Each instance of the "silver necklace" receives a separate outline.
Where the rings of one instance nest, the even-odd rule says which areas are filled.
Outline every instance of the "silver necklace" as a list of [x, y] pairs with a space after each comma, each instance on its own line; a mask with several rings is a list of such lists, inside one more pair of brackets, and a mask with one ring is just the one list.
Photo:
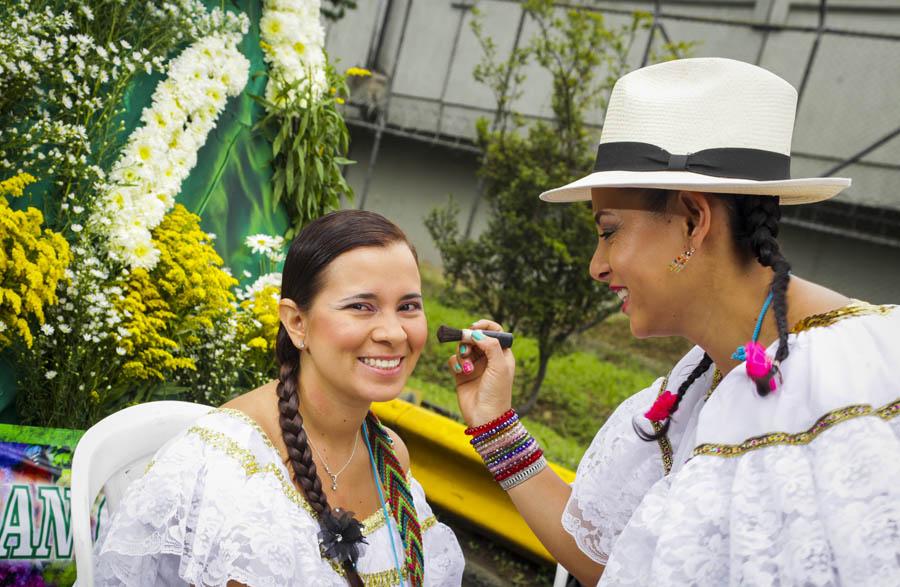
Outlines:
[[337, 484], [338, 478], [344, 471], [350, 463], [355, 455], [356, 450], [359, 443], [359, 433], [357, 433], [351, 454], [347, 461], [336, 474], [332, 472], [323, 455], [318, 450], [307, 433], [307, 441], [321, 461], [327, 473], [331, 478], [332, 481], [331, 486], [333, 491], [337, 491]]

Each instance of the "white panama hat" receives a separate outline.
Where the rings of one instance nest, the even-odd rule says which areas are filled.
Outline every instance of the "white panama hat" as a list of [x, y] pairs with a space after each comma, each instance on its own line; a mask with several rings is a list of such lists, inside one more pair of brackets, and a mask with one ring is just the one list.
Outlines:
[[620, 78], [612, 90], [601, 135], [594, 172], [565, 186], [541, 193], [541, 199], [552, 203], [591, 200], [591, 188], [608, 187], [673, 189], [721, 193], [777, 196], [784, 205], [811, 203], [831, 198], [851, 184], [848, 178], [812, 178], [790, 179], [790, 148], [798, 93], [788, 82], [765, 69], [739, 61], [721, 58], [696, 58], [671, 61], [639, 69]]

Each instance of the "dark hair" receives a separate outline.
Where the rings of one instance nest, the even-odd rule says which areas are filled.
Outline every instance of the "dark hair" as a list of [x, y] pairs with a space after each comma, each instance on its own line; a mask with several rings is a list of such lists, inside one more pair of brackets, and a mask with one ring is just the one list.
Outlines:
[[[341, 254], [362, 247], [384, 247], [397, 242], [406, 243], [417, 259], [415, 249], [400, 228], [377, 213], [358, 210], [342, 210], [327, 214], [308, 224], [292, 242], [284, 264], [281, 293], [282, 299], [290, 299], [301, 309], [308, 309], [322, 287], [324, 270]], [[279, 380], [276, 389], [282, 434], [294, 474], [306, 500], [319, 517], [320, 525], [327, 518], [336, 518], [323, 491], [310, 448], [299, 409], [299, 385], [300, 355], [282, 323], [278, 330], [275, 352], [279, 367]], [[346, 561], [343, 565], [350, 585], [363, 585], [354, 565]]]
[[[773, 296], [772, 305], [779, 337], [779, 342], [772, 369], [764, 376], [753, 379], [759, 395], [764, 396], [769, 393], [771, 379], [778, 375], [779, 366], [789, 355], [786, 293], [790, 279], [790, 264], [783, 255], [777, 240], [781, 215], [778, 197], [749, 195], [713, 194], [723, 203], [728, 214], [730, 228], [736, 248], [747, 262], [756, 262], [775, 271], [770, 287]], [[687, 390], [712, 364], [712, 358], [705, 352], [703, 358], [680, 385], [670, 414], [674, 414]], [[658, 190], [648, 190], [643, 193], [653, 212], [665, 212], [669, 199], [678, 191]], [[640, 438], [650, 441], [656, 440], [665, 435], [671, 423], [671, 416], [653, 433], [647, 433], [635, 420], [634, 427]]]

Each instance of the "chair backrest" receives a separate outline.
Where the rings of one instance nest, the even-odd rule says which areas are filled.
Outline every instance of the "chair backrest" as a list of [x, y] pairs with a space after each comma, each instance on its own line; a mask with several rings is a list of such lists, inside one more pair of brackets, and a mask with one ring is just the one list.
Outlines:
[[118, 505], [129, 483], [143, 474], [147, 464], [157, 450], [197, 419], [211, 410], [211, 406], [177, 401], [159, 401], [132, 406], [108, 416], [87, 430], [75, 448], [72, 464], [70, 498], [70, 518], [78, 582], [79, 587], [89, 587], [93, 585], [92, 537], [90, 517], [93, 504], [101, 488], [105, 489], [107, 513], [111, 516]]

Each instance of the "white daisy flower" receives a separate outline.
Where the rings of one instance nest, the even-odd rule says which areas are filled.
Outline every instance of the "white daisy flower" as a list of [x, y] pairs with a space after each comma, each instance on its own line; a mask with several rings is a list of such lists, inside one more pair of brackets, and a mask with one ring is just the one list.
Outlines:
[[271, 251], [273, 246], [273, 240], [269, 235], [263, 234], [254, 234], [246, 237], [245, 244], [250, 248], [253, 253], [265, 255]]

